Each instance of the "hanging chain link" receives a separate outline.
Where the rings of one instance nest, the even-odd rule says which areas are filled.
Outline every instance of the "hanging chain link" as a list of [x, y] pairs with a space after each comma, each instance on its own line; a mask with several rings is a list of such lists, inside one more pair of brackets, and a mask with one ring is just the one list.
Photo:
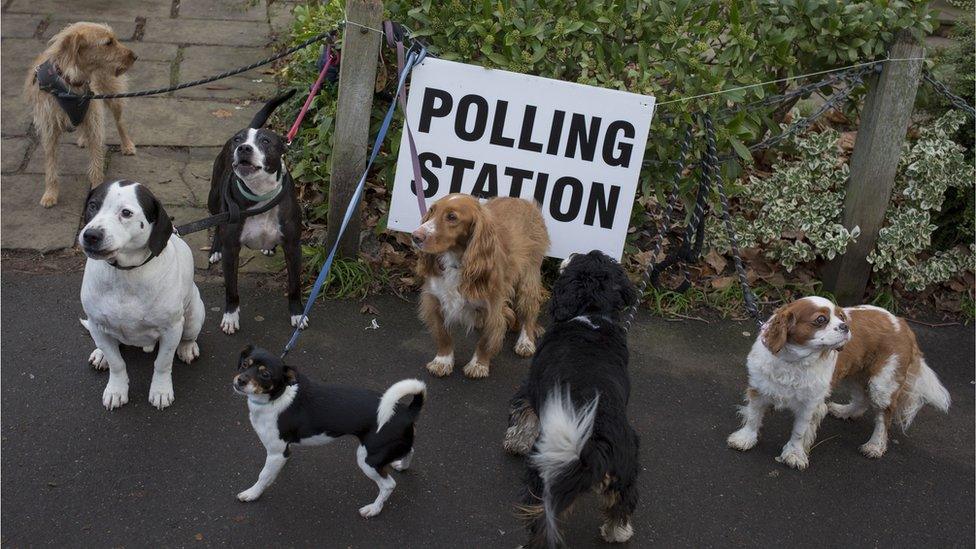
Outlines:
[[923, 80], [928, 83], [938, 92], [942, 95], [955, 107], [962, 110], [970, 116], [976, 118], [976, 109], [960, 96], [956, 95], [943, 83], [935, 79], [927, 69], [923, 71]]
[[681, 150], [674, 174], [672, 187], [667, 200], [663, 217], [653, 244], [650, 258], [637, 288], [637, 298], [627, 311], [624, 325], [625, 330], [629, 330], [649, 283], [653, 268], [653, 263], [662, 250], [664, 242], [670, 229], [670, 220], [673, 213], [675, 204], [678, 199], [680, 183], [692, 145], [694, 132], [690, 124], [686, 130], [684, 139], [681, 145]]

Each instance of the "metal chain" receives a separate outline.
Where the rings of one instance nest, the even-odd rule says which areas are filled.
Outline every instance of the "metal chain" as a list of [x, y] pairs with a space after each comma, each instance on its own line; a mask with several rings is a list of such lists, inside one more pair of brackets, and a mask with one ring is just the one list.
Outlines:
[[858, 68], [856, 69], [851, 69], [838, 73], [834, 73], [820, 81], [810, 83], [789, 91], [782, 94], [766, 96], [765, 98], [746, 104], [729, 107], [716, 112], [716, 117], [723, 116], [753, 109], [772, 106], [814, 93], [827, 86], [831, 86], [849, 79], [854, 72], [862, 69]]
[[670, 221], [678, 197], [681, 179], [692, 144], [693, 138], [693, 128], [689, 125], [686, 130], [685, 137], [681, 145], [681, 150], [674, 174], [673, 181], [657, 236], [653, 244], [650, 259], [637, 287], [637, 297], [633, 304], [628, 308], [624, 325], [625, 331], [629, 330], [649, 283], [653, 268], [653, 263], [662, 250], [664, 241], [670, 228]]
[[740, 253], [736, 234], [731, 220], [729, 202], [724, 189], [722, 178], [719, 168], [720, 164], [716, 154], [716, 145], [715, 132], [711, 115], [706, 113], [702, 117], [706, 140], [705, 163], [703, 167], [703, 172], [708, 174], [709, 179], [714, 179], [715, 187], [718, 192], [722, 208], [721, 216], [728, 236], [735, 267], [742, 290], [746, 310], [761, 329], [763, 323], [756, 299], [749, 285], [748, 278]]
[[89, 100], [96, 99], [113, 99], [142, 97], [167, 93], [212, 82], [248, 71], [260, 66], [271, 63], [289, 55], [314, 43], [330, 37], [334, 31], [328, 31], [314, 36], [295, 46], [272, 56], [249, 65], [221, 73], [217, 75], [179, 84], [174, 86], [130, 92], [107, 94], [90, 94], [80, 95], [62, 92], [53, 92], [51, 93], [63, 98], [69, 98]]
[[941, 94], [955, 107], [962, 110], [970, 116], [976, 118], [976, 109], [963, 98], [955, 94], [944, 84], [934, 78], [927, 69], [923, 71], [923, 77], [924, 81], [930, 84], [935, 90]]

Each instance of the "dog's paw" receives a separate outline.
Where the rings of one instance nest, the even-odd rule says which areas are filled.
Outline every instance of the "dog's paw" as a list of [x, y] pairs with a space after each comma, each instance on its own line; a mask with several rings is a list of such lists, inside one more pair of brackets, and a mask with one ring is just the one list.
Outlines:
[[242, 502], [248, 502], [257, 500], [261, 496], [261, 492], [259, 490], [255, 490], [253, 487], [249, 489], [241, 492], [237, 495], [237, 499]]
[[727, 440], [727, 445], [731, 448], [742, 451], [746, 451], [752, 448], [757, 444], [758, 436], [756, 432], [743, 428], [731, 434]]
[[121, 145], [121, 151], [123, 155], [128, 156], [132, 156], [136, 155], [136, 146], [130, 141]]
[[231, 313], [224, 313], [220, 325], [221, 330], [226, 334], [231, 335], [240, 329], [239, 316], [239, 309]]
[[529, 440], [529, 438], [521, 434], [517, 426], [508, 427], [503, 443], [503, 449], [508, 453], [513, 455], [522, 456], [527, 455], [534, 444], [534, 440]]
[[175, 397], [171, 375], [156, 375], [154, 374], [149, 393], [149, 401], [151, 405], [159, 410], [162, 410], [169, 406], [175, 401]]
[[145, 346], [141, 348], [143, 352], [148, 354], [154, 352], [155, 348], [155, 344], [150, 346]]
[[199, 346], [196, 341], [182, 341], [177, 348], [176, 354], [181, 361], [187, 364], [191, 363], [200, 356]]
[[96, 370], [105, 370], [109, 368], [108, 360], [105, 358], [104, 354], [100, 349], [96, 348], [90, 355], [88, 359], [89, 364]]
[[309, 323], [308, 321], [308, 317], [300, 314], [298, 315], [291, 315], [290, 320], [291, 326], [303, 330], [307, 328]]
[[865, 456], [872, 459], [877, 459], [883, 456], [887, 448], [887, 443], [879, 443], [872, 440], [860, 446], [861, 453]]
[[114, 380], [110, 380], [103, 392], [103, 404], [107, 410], [112, 410], [118, 408], [124, 405], [128, 402], [128, 382], [118, 382]]
[[220, 262], [222, 257], [222, 253], [218, 251], [214, 251], [208, 258], [209, 264], [214, 264]]
[[527, 358], [533, 356], [536, 350], [536, 344], [523, 332], [518, 339], [514, 348], [516, 354], [521, 357]]
[[629, 522], [623, 524], [614, 521], [605, 523], [600, 526], [600, 533], [602, 538], [609, 543], [622, 543], [628, 541], [633, 535], [633, 528]]
[[276, 251], [276, 248], [273, 248], [269, 249], [261, 249], [260, 252], [264, 255], [269, 257], [275, 255]]
[[788, 443], [784, 448], [780, 456], [776, 458], [776, 461], [784, 464], [790, 467], [801, 471], [807, 468], [809, 464], [808, 454], [801, 448], [798, 448]]
[[480, 361], [476, 355], [463, 367], [463, 373], [469, 378], [476, 379], [487, 378], [489, 375], [489, 363]]
[[369, 518], [377, 516], [382, 511], [383, 505], [374, 503], [361, 507], [359, 510], [360, 515], [364, 518]]
[[832, 402], [828, 402], [827, 405], [829, 414], [834, 417], [840, 419], [853, 419], [861, 417], [865, 411], [864, 409], [860, 409], [852, 403], [844, 405]]
[[453, 357], [453, 353], [452, 355], [437, 356], [425, 366], [432, 375], [439, 377], [449, 376], [452, 373], [454, 364]]
[[53, 191], [47, 190], [43, 195], [40, 201], [40, 205], [45, 208], [50, 208], [57, 204], [58, 200], [58, 191]]

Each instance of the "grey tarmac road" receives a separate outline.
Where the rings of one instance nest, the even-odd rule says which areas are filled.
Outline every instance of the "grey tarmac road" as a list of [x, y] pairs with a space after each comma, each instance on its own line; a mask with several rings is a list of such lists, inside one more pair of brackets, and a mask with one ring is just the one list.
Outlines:
[[[198, 363], [175, 366], [176, 403], [162, 412], [147, 404], [152, 358], [136, 348], [125, 351], [131, 381], [129, 405], [109, 413], [99, 399], [107, 376], [86, 366], [92, 343], [78, 322], [81, 274], [38, 275], [2, 273], [2, 545], [12, 547], [98, 547], [295, 546], [375, 548], [384, 547], [515, 547], [525, 540], [511, 507], [519, 492], [521, 462], [501, 451], [508, 399], [529, 366], [508, 348], [495, 361], [490, 379], [471, 382], [458, 372], [446, 379], [433, 379], [421, 368], [432, 356], [432, 345], [415, 316], [415, 305], [391, 296], [373, 297], [379, 329], [368, 330], [372, 316], [361, 314], [359, 301], [325, 301], [315, 307], [310, 326], [289, 361], [310, 375], [333, 382], [382, 389], [404, 377], [419, 377], [429, 384], [429, 400], [420, 419], [414, 468], [397, 476], [398, 485], [381, 516], [365, 521], [356, 508], [373, 500], [376, 488], [356, 467], [353, 440], [344, 439], [330, 446], [297, 450], [277, 482], [256, 503], [238, 503], [234, 494], [250, 485], [262, 465], [263, 450], [248, 423], [245, 404], [229, 386], [238, 351], [248, 342], [279, 350], [290, 333], [283, 288], [248, 278], [243, 283], [242, 333], [226, 337], [217, 327], [223, 290], [211, 281], [200, 285], [208, 310]], [[870, 436], [870, 421], [825, 420], [808, 470], [796, 473], [773, 461], [788, 435], [789, 419], [784, 413], [770, 416], [758, 447], [745, 454], [726, 449], [725, 438], [739, 424], [735, 412], [745, 382], [744, 357], [751, 343], [751, 324], [731, 322], [668, 322], [643, 315], [632, 332], [632, 420], [642, 439], [641, 500], [630, 547], [779, 546], [974, 547], [974, 335], [972, 327], [916, 328], [928, 360], [950, 389], [954, 402], [948, 417], [925, 408], [908, 434], [897, 433], [887, 455], [877, 462], [861, 457], [856, 448]], [[585, 501], [564, 528], [572, 547], [601, 547], [595, 501]], [[462, 364], [473, 350], [474, 338], [460, 336], [457, 355]]]

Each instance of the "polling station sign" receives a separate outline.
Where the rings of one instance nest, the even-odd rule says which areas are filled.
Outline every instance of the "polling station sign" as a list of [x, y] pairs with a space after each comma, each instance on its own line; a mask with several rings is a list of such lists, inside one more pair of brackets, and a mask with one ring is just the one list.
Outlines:
[[[618, 259], [622, 254], [655, 101], [653, 97], [429, 58], [413, 69], [406, 115], [415, 137], [427, 204], [449, 193], [461, 192], [480, 197], [511, 196], [537, 201], [541, 205], [552, 243], [548, 255], [562, 259], [572, 253], [599, 249]], [[413, 172], [406, 131], [402, 135], [388, 224], [391, 229], [410, 232], [420, 224], [420, 215], [413, 189]]]

